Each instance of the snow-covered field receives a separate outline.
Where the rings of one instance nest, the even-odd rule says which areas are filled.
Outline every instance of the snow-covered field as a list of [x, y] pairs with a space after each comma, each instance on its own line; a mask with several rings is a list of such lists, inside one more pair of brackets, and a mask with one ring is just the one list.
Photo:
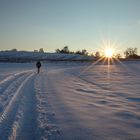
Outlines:
[[95, 65], [90, 63], [70, 62], [62, 62], [44, 63], [40, 73], [36, 73], [35, 63], [29, 63], [18, 64], [14, 63], [0, 63], [0, 140], [139, 140], [140, 138], [140, 61], [133, 61], [131, 62], [123, 62], [123, 64], [109, 65], [100, 65], [102, 64]]

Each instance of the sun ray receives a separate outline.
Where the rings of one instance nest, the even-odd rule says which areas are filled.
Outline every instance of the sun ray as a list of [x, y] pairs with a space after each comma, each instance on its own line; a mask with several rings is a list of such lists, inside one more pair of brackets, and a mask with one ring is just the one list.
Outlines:
[[95, 66], [96, 64], [104, 59], [103, 57], [102, 57], [98, 59], [93, 63], [86, 68], [78, 74], [78, 76], [82, 75], [84, 73]]
[[135, 71], [127, 67], [127, 65], [126, 65], [121, 61], [119, 59], [115, 58], [116, 61], [122, 65], [124, 69], [125, 69], [129, 72], [136, 76], [136, 77], [140, 77], [136, 74], [138, 73], [135, 73]]

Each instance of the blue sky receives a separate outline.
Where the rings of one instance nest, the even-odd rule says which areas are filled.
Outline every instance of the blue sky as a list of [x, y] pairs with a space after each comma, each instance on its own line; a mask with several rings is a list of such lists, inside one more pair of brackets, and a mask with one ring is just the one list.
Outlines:
[[0, 50], [4, 50], [9, 49], [16, 48], [20, 50], [32, 50], [42, 48], [46, 51], [53, 51], [58, 48], [63, 48], [63, 46], [68, 45], [71, 50], [75, 51], [81, 49], [86, 49], [90, 52], [101, 50], [103, 39], [106, 43], [109, 39], [111, 43], [116, 42], [116, 46], [118, 46], [118, 51], [122, 53], [126, 48], [131, 47], [136, 47], [140, 50], [140, 0], [0, 0]]

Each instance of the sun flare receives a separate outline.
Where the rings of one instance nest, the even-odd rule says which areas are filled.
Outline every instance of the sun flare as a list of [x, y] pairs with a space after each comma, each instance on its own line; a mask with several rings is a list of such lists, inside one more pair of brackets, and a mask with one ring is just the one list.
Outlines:
[[110, 58], [114, 57], [113, 56], [113, 49], [109, 48], [106, 48], [105, 51], [105, 57]]

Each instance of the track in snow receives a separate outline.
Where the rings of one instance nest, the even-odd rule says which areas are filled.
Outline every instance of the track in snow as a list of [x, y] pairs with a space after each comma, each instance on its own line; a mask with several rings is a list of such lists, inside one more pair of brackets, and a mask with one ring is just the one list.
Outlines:
[[[21, 119], [23, 114], [22, 109], [20, 109], [22, 105], [23, 99], [24, 101], [24, 96], [28, 96], [25, 94], [31, 94], [29, 93], [24, 93], [23, 89], [26, 84], [34, 74], [34, 73], [30, 72], [31, 71], [25, 72], [17, 74], [16, 75], [13, 79], [12, 77], [12, 82], [9, 83], [8, 79], [5, 84], [9, 84], [6, 89], [5, 85], [4, 88], [4, 90], [0, 97], [1, 101], [1, 105], [0, 122], [0, 139], [5, 140], [9, 139], [12, 140], [16, 139], [17, 135], [17, 131], [20, 126], [20, 119]], [[10, 78], [9, 80], [11, 80]]]
[[115, 139], [122, 140], [127, 139], [138, 140], [140, 136], [139, 134], [140, 126], [140, 118], [139, 109], [140, 105], [139, 86], [139, 76], [135, 76], [139, 74], [139, 70], [130, 69], [136, 65], [125, 65], [129, 69], [125, 69], [120, 65], [111, 65], [109, 71], [107, 65], [98, 65], [86, 70], [87, 65], [75, 63], [65, 65], [65, 63], [61, 63], [59, 64], [44, 64], [40, 74], [36, 74], [33, 70], [27, 70], [15, 73], [7, 73], [3, 76], [1, 76], [0, 87], [0, 140], [72, 140], [70, 139], [91, 140], [89, 139], [101, 140]]

